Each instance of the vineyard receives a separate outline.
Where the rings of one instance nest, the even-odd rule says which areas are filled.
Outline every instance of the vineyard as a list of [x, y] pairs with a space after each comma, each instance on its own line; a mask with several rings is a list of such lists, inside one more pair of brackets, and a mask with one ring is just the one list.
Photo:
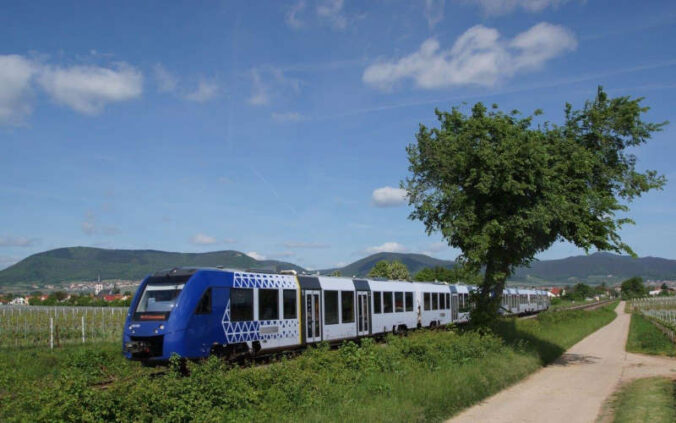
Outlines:
[[673, 340], [676, 340], [676, 297], [657, 297], [653, 298], [646, 298], [633, 300], [630, 305], [633, 311], [637, 312], [655, 324]]
[[56, 307], [34, 306], [1, 306], [0, 311], [0, 348], [35, 347], [52, 348], [67, 345], [121, 340], [123, 327], [127, 309], [115, 307]]

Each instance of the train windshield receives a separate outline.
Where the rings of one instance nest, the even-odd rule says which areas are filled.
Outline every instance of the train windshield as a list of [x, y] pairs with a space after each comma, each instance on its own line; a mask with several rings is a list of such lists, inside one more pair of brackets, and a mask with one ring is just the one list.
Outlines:
[[148, 283], [145, 288], [134, 314], [134, 320], [166, 320], [176, 305], [180, 293], [185, 285], [185, 283], [175, 284], [169, 284], [165, 283], [157, 284]]

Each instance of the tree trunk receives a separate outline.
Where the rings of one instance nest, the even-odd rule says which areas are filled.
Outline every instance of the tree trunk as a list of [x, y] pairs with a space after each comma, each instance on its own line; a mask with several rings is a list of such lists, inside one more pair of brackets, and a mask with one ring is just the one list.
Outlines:
[[509, 274], [508, 267], [503, 265], [497, 259], [489, 259], [486, 268], [483, 282], [479, 288], [478, 295], [474, 295], [475, 308], [471, 310], [471, 321], [473, 325], [482, 327], [491, 325], [497, 319], [506, 279]]

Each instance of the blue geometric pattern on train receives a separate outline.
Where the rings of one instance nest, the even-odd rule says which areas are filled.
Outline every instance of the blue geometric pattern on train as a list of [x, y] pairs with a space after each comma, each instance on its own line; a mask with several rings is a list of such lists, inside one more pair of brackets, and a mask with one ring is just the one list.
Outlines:
[[290, 275], [268, 274], [234, 272], [233, 287], [238, 288], [281, 288], [296, 289], [296, 284], [295, 277]]
[[[246, 321], [230, 322], [230, 302], [228, 301], [222, 321], [223, 330], [228, 344], [254, 341], [259, 340], [268, 340], [288, 338], [298, 338], [298, 320], [278, 320], [256, 321]], [[274, 327], [278, 327], [276, 333], [260, 333], [261, 327]]]

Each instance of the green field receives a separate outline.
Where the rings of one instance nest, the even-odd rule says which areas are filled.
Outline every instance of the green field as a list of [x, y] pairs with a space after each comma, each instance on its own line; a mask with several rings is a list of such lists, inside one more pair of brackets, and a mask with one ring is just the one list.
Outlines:
[[676, 421], [676, 411], [674, 381], [668, 378], [660, 377], [655, 377], [635, 380], [624, 386], [620, 390], [615, 396], [611, 406], [614, 412], [614, 423], [671, 423]]
[[626, 346], [626, 350], [630, 352], [668, 356], [672, 357], [676, 356], [676, 348], [673, 342], [663, 333], [658, 329], [649, 321], [639, 314], [634, 313], [631, 317], [630, 329]]
[[42, 350], [0, 351], [0, 421], [7, 421], [132, 421], [305, 421], [440, 421], [517, 381], [554, 359], [580, 339], [615, 318], [612, 305], [593, 311], [575, 311], [543, 314], [531, 320], [508, 319], [501, 321], [494, 331], [481, 333], [458, 329], [417, 331], [406, 337], [388, 337], [383, 344], [367, 339], [359, 346], [348, 342], [338, 349], [312, 348], [293, 359], [282, 359], [264, 366], [234, 367], [217, 359], [188, 364], [190, 376], [182, 376], [176, 366], [145, 368], [136, 363], [126, 362], [121, 356], [118, 343], [84, 347], [66, 347], [52, 353]]

